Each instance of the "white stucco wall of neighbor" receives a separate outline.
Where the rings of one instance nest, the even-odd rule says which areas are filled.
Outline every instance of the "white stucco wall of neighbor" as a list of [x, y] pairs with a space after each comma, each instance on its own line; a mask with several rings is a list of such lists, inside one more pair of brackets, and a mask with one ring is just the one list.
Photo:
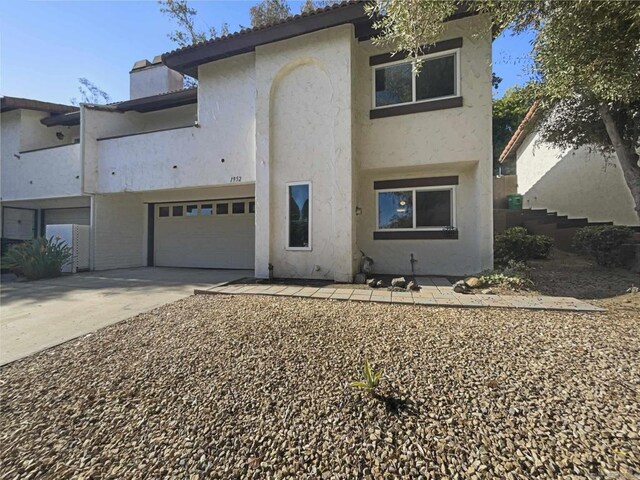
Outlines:
[[[80, 149], [79, 144], [71, 144], [72, 136], [78, 134], [77, 130], [65, 128], [49, 130], [38, 121], [47, 114], [23, 110], [2, 113], [2, 124], [1, 141], [2, 145], [1, 170], [1, 193], [3, 201], [50, 198], [80, 195], [81, 191], [80, 172], [81, 174]], [[64, 132], [64, 138], [60, 141], [55, 135], [56, 131]], [[32, 148], [39, 148], [39, 150], [28, 151]]]
[[522, 194], [525, 208], [547, 209], [572, 218], [588, 218], [591, 222], [612, 221], [618, 225], [637, 226], [640, 222], [635, 212], [633, 198], [626, 183], [618, 160], [615, 154], [603, 155], [596, 151], [586, 148], [562, 150], [551, 145], [539, 141], [539, 135], [535, 132], [528, 136], [517, 152], [517, 171], [518, 193]]
[[[359, 174], [357, 207], [362, 208], [362, 215], [355, 217], [357, 224], [357, 248], [374, 259], [376, 271], [380, 273], [410, 273], [410, 253], [417, 258], [416, 273], [423, 274], [462, 275], [493, 267], [492, 210], [492, 156], [491, 41], [490, 24], [486, 18], [477, 16], [449, 22], [441, 40], [463, 37], [463, 44], [460, 53], [460, 94], [463, 98], [463, 107], [374, 119], [368, 118], [372, 104], [372, 73], [368, 57], [384, 52], [369, 42], [358, 44], [356, 61], [358, 87], [355, 91], [355, 152]], [[418, 240], [373, 240], [373, 233], [376, 228], [376, 200], [373, 184], [374, 180], [447, 176], [458, 175], [460, 184], [456, 189], [456, 213], [459, 236], [457, 240], [432, 239]]]
[[[256, 48], [256, 77], [257, 89], [256, 112], [256, 276], [267, 277], [270, 262], [274, 267], [274, 274], [279, 277], [324, 278], [348, 282], [353, 280], [353, 240], [352, 217], [354, 194], [352, 183], [352, 107], [351, 103], [353, 26], [346, 25]], [[312, 185], [311, 212], [311, 249], [307, 251], [287, 250], [287, 183], [309, 181]]]

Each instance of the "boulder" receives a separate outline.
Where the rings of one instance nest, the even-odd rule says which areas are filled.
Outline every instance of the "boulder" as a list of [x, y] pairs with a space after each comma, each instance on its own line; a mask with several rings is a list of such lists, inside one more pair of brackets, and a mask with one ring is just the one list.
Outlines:
[[399, 277], [392, 279], [391, 284], [393, 287], [404, 288], [406, 287], [406, 281], [404, 277]]
[[481, 285], [479, 278], [475, 277], [469, 277], [464, 280], [464, 281], [468, 287], [473, 288], [479, 288]]
[[495, 295], [495, 292], [491, 289], [484, 289], [480, 291], [482, 292], [480, 293], [487, 295]]
[[453, 288], [454, 292], [459, 293], [468, 294], [466, 293], [471, 293], [471, 290], [464, 280], [460, 280], [453, 284]]
[[366, 282], [367, 285], [372, 288], [376, 288], [377, 286], [378, 280], [374, 278], [370, 278], [372, 279], [368, 279]]
[[416, 281], [412, 280], [413, 281], [409, 281], [406, 288], [408, 289], [406, 290], [411, 290], [416, 291], [420, 289], [420, 287]]
[[378, 288], [382, 288], [386, 286], [385, 282], [382, 280], [378, 280], [376, 283], [376, 287]]

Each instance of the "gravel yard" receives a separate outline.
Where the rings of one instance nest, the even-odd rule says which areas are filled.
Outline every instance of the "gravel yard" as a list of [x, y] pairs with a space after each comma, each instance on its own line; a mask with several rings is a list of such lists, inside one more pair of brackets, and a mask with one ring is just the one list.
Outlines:
[[[254, 296], [250, 297], [218, 295], [188, 298], [0, 369], [0, 478], [70, 477], [117, 478], [167, 477], [182, 478], [340, 478], [409, 476], [415, 478], [597, 478], [630, 478], [640, 474], [640, 321], [637, 310], [623, 310], [593, 314], [487, 309], [460, 309]], [[381, 392], [389, 401], [376, 400], [348, 386], [358, 378], [365, 356], [383, 373]]]

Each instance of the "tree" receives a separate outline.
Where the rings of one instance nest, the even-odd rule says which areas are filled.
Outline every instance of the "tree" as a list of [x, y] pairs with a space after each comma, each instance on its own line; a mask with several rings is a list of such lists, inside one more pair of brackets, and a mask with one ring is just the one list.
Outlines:
[[[186, 47], [218, 36], [217, 30], [213, 26], [203, 30], [196, 28], [196, 22], [197, 10], [189, 5], [187, 0], [157, 0], [160, 7], [160, 11], [165, 14], [178, 25], [177, 29], [169, 33], [168, 37], [180, 47]], [[227, 35], [229, 32], [228, 24], [224, 23], [221, 28], [221, 35]]]
[[101, 89], [88, 79], [83, 77], [78, 79], [80, 85], [79, 85], [78, 89], [80, 93], [80, 100], [76, 97], [71, 98], [70, 101], [72, 105], [79, 105], [80, 103], [95, 104], [104, 104], [112, 102], [109, 94]]
[[[423, 46], [435, 43], [444, 31], [444, 20], [454, 14], [461, 4], [474, 11], [488, 14], [495, 29], [511, 28], [515, 34], [533, 28], [536, 33], [532, 52], [541, 110], [547, 113], [540, 119], [541, 139], [559, 146], [579, 147], [586, 145], [615, 152], [640, 217], [640, 168], [638, 164], [640, 143], [640, 3], [632, 0], [607, 1], [599, 0], [523, 0], [519, 1], [497, 0], [481, 0], [461, 3], [455, 0], [380, 0], [366, 6], [380, 32], [374, 43], [393, 46], [396, 51], [405, 50], [416, 60], [423, 52]], [[418, 60], [415, 69], [421, 68]]]
[[[213, 27], [209, 27], [204, 30], [196, 28], [196, 22], [197, 10], [189, 5], [187, 0], [158, 0], [161, 12], [166, 15], [178, 25], [177, 29], [166, 35], [180, 47], [185, 47], [199, 43], [218, 36], [217, 30]], [[188, 88], [198, 84], [193, 77], [185, 76], [184, 81], [184, 87]], [[229, 28], [227, 23], [223, 23], [219, 34], [223, 36], [229, 34]]]
[[250, 8], [251, 26], [256, 27], [267, 24], [273, 23], [291, 16], [291, 10], [286, 0], [263, 0]]
[[313, 11], [317, 8], [313, 0], [305, 0], [305, 1], [301, 7], [301, 13], [305, 13], [307, 14]]

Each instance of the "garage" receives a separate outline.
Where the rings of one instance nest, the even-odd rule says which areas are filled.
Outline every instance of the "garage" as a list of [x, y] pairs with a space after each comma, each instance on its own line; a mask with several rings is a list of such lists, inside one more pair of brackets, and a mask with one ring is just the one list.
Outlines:
[[254, 269], [255, 221], [255, 202], [253, 198], [226, 200], [208, 200], [180, 203], [156, 204], [154, 210], [153, 237], [154, 264], [158, 266], [169, 267], [211, 268], [228, 269]]

